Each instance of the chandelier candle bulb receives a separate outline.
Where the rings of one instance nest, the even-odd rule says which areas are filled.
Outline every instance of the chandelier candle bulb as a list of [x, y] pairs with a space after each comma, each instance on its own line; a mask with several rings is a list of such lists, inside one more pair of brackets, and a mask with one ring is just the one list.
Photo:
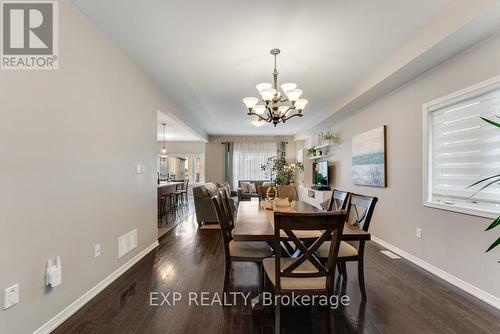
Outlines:
[[301, 110], [303, 110], [306, 105], [307, 105], [308, 101], [307, 99], [298, 99], [295, 101], [295, 105], [296, 109]]
[[256, 85], [256, 89], [260, 92], [265, 89], [269, 89], [272, 88], [272, 84], [268, 83], [260, 83]]
[[257, 104], [260, 99], [253, 97], [247, 97], [243, 99], [243, 103], [247, 106], [249, 116], [257, 116], [257, 120], [251, 123], [256, 126], [262, 126], [264, 122], [273, 123], [275, 128], [279, 122], [284, 123], [289, 119], [296, 116], [301, 117], [303, 116], [302, 112], [308, 101], [300, 98], [303, 92], [301, 89], [297, 89], [297, 84], [293, 83], [285, 83], [280, 86], [282, 91], [278, 91], [278, 73], [276, 63], [277, 55], [281, 53], [279, 49], [272, 49], [271, 52], [274, 58], [273, 84], [269, 83], [260, 83], [255, 86], [262, 98], [263, 104]]
[[289, 106], [280, 106], [278, 110], [280, 114], [281, 115], [285, 115], [289, 110]]
[[299, 99], [303, 92], [301, 89], [293, 89], [287, 92], [286, 91], [287, 96], [290, 101], [297, 101]]
[[276, 90], [272, 88], [268, 88], [260, 91], [260, 93], [264, 101], [272, 101], [272, 100], [276, 93]]
[[287, 94], [288, 91], [292, 90], [297, 88], [297, 84], [293, 83], [284, 83], [286, 84], [282, 84], [281, 87], [284, 93]]
[[243, 103], [245, 104], [248, 109], [251, 109], [255, 107], [255, 106], [258, 102], [259, 101], [258, 98], [252, 97], [247, 97], [243, 99]]
[[256, 105], [253, 109], [253, 111], [259, 115], [263, 115], [266, 109], [267, 108], [263, 105]]

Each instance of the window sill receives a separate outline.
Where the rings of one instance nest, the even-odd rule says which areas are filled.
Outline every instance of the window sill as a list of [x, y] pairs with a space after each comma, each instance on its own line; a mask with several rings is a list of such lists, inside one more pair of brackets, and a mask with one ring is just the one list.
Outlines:
[[434, 202], [429, 202], [424, 202], [424, 207], [426, 207], [438, 209], [457, 213], [475, 216], [485, 218], [493, 219], [497, 218], [500, 214], [499, 212], [489, 211], [490, 210], [477, 209], [466, 207], [456, 205], [446, 204]]

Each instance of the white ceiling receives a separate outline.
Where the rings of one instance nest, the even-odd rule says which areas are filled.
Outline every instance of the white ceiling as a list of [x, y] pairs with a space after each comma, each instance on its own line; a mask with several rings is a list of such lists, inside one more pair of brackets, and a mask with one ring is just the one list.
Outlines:
[[[200, 137], [194, 133], [191, 129], [175, 118], [160, 111], [157, 111], [157, 141], [163, 141], [164, 139], [168, 141], [201, 141]], [[165, 123], [165, 131], [164, 133], [163, 123]]]
[[[139, 1], [127, 0], [72, 0], [87, 16], [149, 74], [177, 109], [169, 111], [180, 117], [188, 124], [193, 124], [212, 135], [280, 135], [296, 133], [318, 118], [352, 87], [370, 73], [427, 22], [449, 4], [452, 0], [358, 0], [314, 1], [282, 0], [278, 1], [260, 0], [249, 1], [217, 0], [206, 1], [164, 0]], [[310, 100], [303, 118], [295, 118], [283, 125], [254, 127], [241, 101], [244, 96], [256, 96], [255, 83], [271, 82], [273, 62], [269, 49], [279, 47], [283, 52], [278, 58], [279, 82], [296, 82], [304, 92], [303, 97]]]

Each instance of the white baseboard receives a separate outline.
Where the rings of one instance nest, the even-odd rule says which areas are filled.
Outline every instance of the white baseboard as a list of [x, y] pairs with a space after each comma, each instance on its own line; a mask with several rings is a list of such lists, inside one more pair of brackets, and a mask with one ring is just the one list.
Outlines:
[[47, 334], [55, 329], [92, 299], [129, 269], [135, 264], [160, 244], [156, 241], [147, 247], [123, 265], [100, 282], [54, 317], [47, 322], [35, 331], [34, 334]]
[[383, 247], [391, 251], [440, 278], [462, 290], [498, 309], [500, 309], [500, 298], [493, 295], [480, 289], [475, 286], [460, 279], [442, 270], [399, 248], [391, 244], [372, 235], [371, 240]]

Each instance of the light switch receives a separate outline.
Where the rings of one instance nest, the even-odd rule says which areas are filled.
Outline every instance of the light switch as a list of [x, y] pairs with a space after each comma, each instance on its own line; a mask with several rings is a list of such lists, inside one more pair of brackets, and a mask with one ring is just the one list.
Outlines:
[[136, 174], [145, 174], [145, 165], [141, 164], [137, 164], [136, 167]]
[[97, 257], [101, 255], [101, 246], [100, 244], [96, 244], [94, 248], [95, 253], [94, 251], [95, 258], [96, 257]]
[[4, 290], [4, 303], [3, 308], [4, 310], [9, 308], [13, 306], [19, 302], [19, 284], [17, 284], [13, 286]]

